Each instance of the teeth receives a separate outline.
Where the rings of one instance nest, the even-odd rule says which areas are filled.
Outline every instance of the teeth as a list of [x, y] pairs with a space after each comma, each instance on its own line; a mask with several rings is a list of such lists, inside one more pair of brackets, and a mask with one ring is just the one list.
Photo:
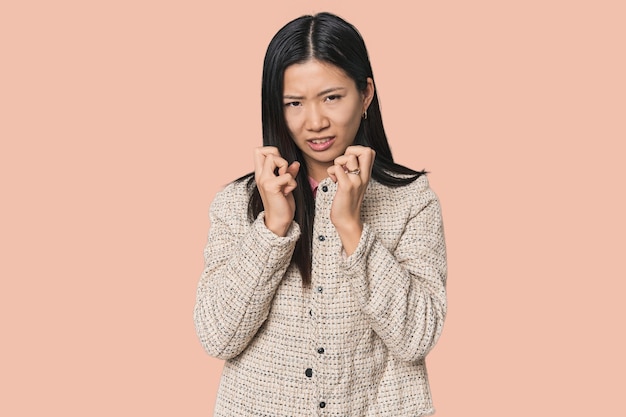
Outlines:
[[312, 143], [316, 144], [320, 144], [328, 142], [330, 140], [327, 138], [325, 139], [320, 139], [312, 140]]

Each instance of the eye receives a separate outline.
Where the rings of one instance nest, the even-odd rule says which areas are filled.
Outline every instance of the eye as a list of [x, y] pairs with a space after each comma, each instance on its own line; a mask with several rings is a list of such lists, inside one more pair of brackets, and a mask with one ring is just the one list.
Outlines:
[[290, 101], [292, 102], [288, 102], [284, 103], [284, 106], [287, 107], [296, 107], [301, 106], [301, 102], [297, 101]]
[[342, 96], [334, 94], [336, 95], [330, 95], [325, 98], [325, 101], [330, 102], [336, 101], [341, 98], [341, 97]]

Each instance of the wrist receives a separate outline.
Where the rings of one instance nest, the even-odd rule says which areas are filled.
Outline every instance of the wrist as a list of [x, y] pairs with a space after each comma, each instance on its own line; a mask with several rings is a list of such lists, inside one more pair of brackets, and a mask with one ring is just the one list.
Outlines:
[[344, 223], [339, 226], [335, 226], [340, 238], [344, 250], [349, 257], [356, 249], [360, 241], [363, 230], [363, 225], [360, 221], [356, 223]]
[[291, 222], [286, 223], [282, 222], [274, 222], [265, 215], [264, 221], [266, 228], [276, 235], [282, 237], [286, 236], [290, 226]]

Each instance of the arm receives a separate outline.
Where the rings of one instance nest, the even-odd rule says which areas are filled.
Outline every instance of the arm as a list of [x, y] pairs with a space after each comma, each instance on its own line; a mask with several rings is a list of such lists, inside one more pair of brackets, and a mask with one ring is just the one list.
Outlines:
[[211, 206], [210, 213], [211, 224], [207, 244], [204, 251], [205, 265], [198, 286], [194, 317], [197, 334], [205, 350], [212, 356], [222, 359], [228, 359], [236, 356], [245, 349], [267, 317], [275, 291], [289, 265], [296, 241], [299, 236], [299, 227], [294, 221], [283, 238], [269, 231], [265, 225], [263, 212], [249, 227], [247, 223], [246, 210], [248, 194], [244, 192], [236, 193], [233, 186], [218, 194]]
[[445, 244], [439, 203], [434, 193], [426, 186], [418, 191], [417, 203], [396, 248], [393, 253], [383, 246], [368, 225], [364, 224], [363, 233], [354, 253], [343, 260], [343, 266], [364, 312], [368, 316], [374, 331], [379, 335], [393, 355], [402, 360], [414, 361], [424, 357], [434, 345], [440, 336], [447, 308], [445, 287], [447, 274]]

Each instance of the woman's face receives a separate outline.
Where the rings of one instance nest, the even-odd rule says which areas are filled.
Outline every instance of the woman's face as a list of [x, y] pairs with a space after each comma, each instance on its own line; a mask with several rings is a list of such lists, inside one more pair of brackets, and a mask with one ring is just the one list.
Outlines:
[[374, 91], [373, 81], [369, 77], [366, 89], [362, 92], [358, 90], [354, 81], [341, 69], [333, 65], [315, 60], [288, 66], [284, 73], [284, 89], [283, 99], [285, 120], [292, 138], [303, 154], [309, 175], [318, 181], [328, 177], [326, 169], [332, 165], [335, 158], [344, 154], [347, 147], [353, 144], [363, 114], [371, 102]]

